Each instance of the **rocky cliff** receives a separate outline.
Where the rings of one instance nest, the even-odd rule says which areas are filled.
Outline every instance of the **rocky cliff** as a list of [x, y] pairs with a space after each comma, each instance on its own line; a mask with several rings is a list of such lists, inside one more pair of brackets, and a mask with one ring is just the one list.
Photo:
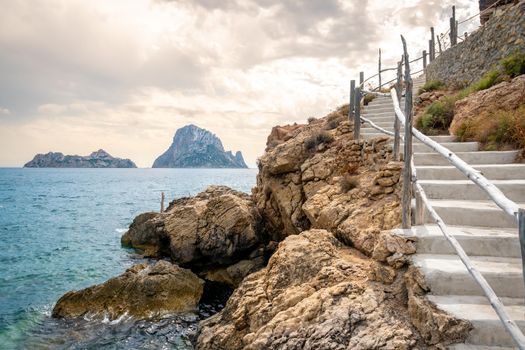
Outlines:
[[[173, 289], [179, 290], [196, 277], [235, 288], [223, 309], [200, 323], [195, 345], [196, 349], [442, 349], [445, 344], [463, 340], [471, 325], [454, 319], [436, 308], [423, 297], [427, 289], [423, 278], [413, 271], [407, 272], [408, 256], [416, 251], [412, 240], [394, 235], [388, 230], [400, 225], [401, 163], [391, 161], [392, 148], [386, 136], [368, 140], [352, 140], [353, 125], [347, 121], [348, 107], [343, 107], [325, 117], [306, 124], [276, 127], [270, 135], [266, 152], [260, 159], [257, 185], [250, 196], [222, 186], [213, 186], [194, 197], [175, 199], [164, 212], [139, 214], [122, 238], [123, 245], [133, 247], [146, 256], [168, 260], [189, 272], [187, 277], [178, 279]], [[181, 307], [171, 302], [160, 305], [147, 296], [122, 294], [116, 297], [124, 300], [104, 303], [108, 289], [100, 286], [64, 296], [55, 308], [60, 316], [93, 312], [112, 313], [115, 304], [132, 309], [136, 300], [144, 300], [145, 305], [154, 302], [156, 312], [177, 312]], [[77, 295], [90, 295], [90, 304], [85, 307]], [[117, 281], [136, 281], [133, 274], [127, 273]], [[184, 307], [192, 308], [195, 299], [185, 298]], [[198, 295], [192, 287], [188, 295]]]
[[172, 143], [168, 150], [156, 159], [153, 164], [152, 168], [247, 168], [241, 152], [239, 151], [234, 155], [229, 151], [225, 151], [221, 141], [217, 136], [206, 130], [193, 125], [188, 125], [177, 130]]
[[44, 168], [48, 167], [53, 168], [136, 168], [135, 163], [128, 159], [115, 158], [105, 151], [101, 149], [94, 152], [87, 156], [69, 155], [65, 155], [59, 152], [50, 152], [46, 154], [38, 154], [29, 162], [24, 165], [24, 167]]

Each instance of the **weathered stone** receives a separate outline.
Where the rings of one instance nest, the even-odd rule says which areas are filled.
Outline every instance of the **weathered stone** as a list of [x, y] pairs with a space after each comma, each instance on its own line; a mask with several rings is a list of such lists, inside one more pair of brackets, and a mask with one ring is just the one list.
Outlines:
[[249, 195], [231, 189], [223, 186], [210, 186], [207, 190], [191, 198], [184, 198], [173, 201], [164, 213], [149, 213], [138, 216], [122, 238], [122, 243], [129, 246], [144, 249], [149, 256], [168, 256], [177, 264], [188, 265], [231, 264], [239, 260], [263, 240], [263, 231], [260, 225], [260, 217]]
[[53, 310], [53, 317], [61, 318], [66, 317], [78, 317], [88, 314], [107, 316], [111, 319], [115, 319], [125, 314], [140, 319], [144, 319], [182, 312], [195, 311], [202, 294], [204, 281], [200, 279], [189, 270], [184, 269], [165, 261], [160, 261], [153, 265], [143, 264], [131, 266], [124, 274], [97, 285], [78, 291], [72, 291], [67, 293], [59, 299]]
[[463, 99], [456, 102], [454, 117], [449, 129], [451, 133], [456, 134], [466, 123], [473, 127], [483, 128], [493, 118], [491, 114], [498, 110], [515, 110], [520, 106], [525, 104], [525, 75], [521, 75], [508, 82], [503, 82], [485, 90], [474, 93]]
[[394, 304], [389, 302], [383, 289], [368, 282], [369, 267], [367, 259], [363, 259], [344, 246], [328, 232], [323, 230], [311, 230], [298, 235], [290, 236], [283, 241], [264, 269], [247, 277], [233, 294], [222, 312], [202, 322], [197, 342], [198, 349], [381, 349], [410, 349], [416, 344], [417, 336], [413, 331], [403, 308], [395, 309]]
[[439, 80], [451, 86], [461, 87], [478, 80], [489, 70], [503, 58], [517, 51], [525, 51], [525, 10], [525, 2], [521, 1], [511, 7], [499, 16], [493, 18], [470, 35], [463, 41], [445, 51], [426, 67], [426, 80]]

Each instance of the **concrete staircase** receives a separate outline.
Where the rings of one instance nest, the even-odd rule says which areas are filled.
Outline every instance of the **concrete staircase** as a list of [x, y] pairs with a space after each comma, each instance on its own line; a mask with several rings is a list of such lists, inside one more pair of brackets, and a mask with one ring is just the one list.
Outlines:
[[[443, 219], [476, 266], [503, 302], [512, 319], [525, 331], [525, 293], [517, 225], [515, 221], [492, 202], [486, 194], [441, 156], [414, 138], [414, 161], [419, 182], [424, 189], [434, 208]], [[461, 319], [469, 320], [474, 327], [465, 344], [452, 345], [449, 349], [515, 349], [515, 344], [478, 286], [445, 238], [439, 228], [432, 221], [427, 214], [426, 225], [415, 226], [410, 230], [394, 230], [395, 234], [416, 239], [417, 253], [413, 257], [413, 264], [422, 271], [431, 290], [428, 298], [439, 308]], [[453, 151], [465, 161], [481, 172], [512, 200], [525, 208], [525, 164], [514, 164], [518, 151], [494, 152], [479, 151], [477, 142], [455, 142], [454, 136], [435, 136], [431, 138]], [[363, 109], [365, 117], [388, 130], [393, 131], [394, 110], [390, 97], [378, 97]], [[363, 138], [371, 138], [385, 135], [365, 124], [361, 128]], [[414, 80], [415, 91], [424, 83], [422, 78]]]

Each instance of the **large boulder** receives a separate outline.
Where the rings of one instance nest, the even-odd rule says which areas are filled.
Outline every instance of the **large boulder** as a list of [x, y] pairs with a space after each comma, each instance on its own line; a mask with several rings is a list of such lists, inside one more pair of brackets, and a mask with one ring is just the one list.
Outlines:
[[242, 259], [261, 243], [264, 239], [264, 231], [261, 227], [261, 220], [250, 196], [244, 193], [236, 191], [224, 186], [210, 186], [207, 190], [194, 197], [178, 199], [171, 203], [164, 213], [147, 213], [140, 215], [134, 220], [129, 229], [122, 237], [123, 245], [134, 247], [144, 250], [147, 256], [156, 257], [169, 257], [176, 263], [186, 266], [209, 265], [229, 265]]
[[298, 235], [289, 236], [281, 243], [265, 268], [248, 276], [230, 298], [225, 307], [220, 313], [202, 322], [196, 348], [204, 349], [409, 349], [417, 343], [418, 337], [412, 330], [406, 309], [398, 299], [405, 293], [375, 282], [370, 282], [368, 277], [372, 269], [371, 261], [341, 244], [330, 232], [323, 230], [310, 230]]
[[155, 265], [144, 264], [134, 265], [123, 274], [98, 285], [95, 285], [79, 291], [72, 291], [67, 293], [60, 298], [53, 309], [52, 316], [57, 318], [70, 317], [79, 317], [86, 314], [103, 315], [107, 316], [111, 319], [115, 319], [125, 314], [141, 319], [145, 319], [174, 313], [195, 311], [203, 292], [204, 281], [199, 278], [189, 270], [181, 268], [166, 261], [158, 261]]
[[457, 135], [461, 128], [469, 125], [471, 126], [476, 125], [483, 129], [493, 118], [491, 114], [498, 110], [515, 110], [520, 106], [525, 105], [525, 75], [521, 75], [508, 82], [503, 82], [485, 90], [474, 93], [467, 97], [456, 102], [455, 107], [454, 117], [449, 129], [451, 133]]

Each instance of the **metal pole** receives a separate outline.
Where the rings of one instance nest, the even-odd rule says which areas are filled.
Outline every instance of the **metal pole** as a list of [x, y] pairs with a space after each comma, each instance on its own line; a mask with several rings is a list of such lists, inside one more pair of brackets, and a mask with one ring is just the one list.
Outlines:
[[360, 138], [360, 127], [361, 123], [360, 116], [360, 108], [361, 94], [361, 90], [358, 86], [355, 90], [355, 99], [354, 103], [355, 103], [354, 124], [354, 139], [357, 140]]
[[355, 80], [351, 80], [350, 83], [350, 91], [349, 110], [348, 114], [349, 122], [353, 121], [352, 120], [353, 114], [354, 113], [355, 99]]

